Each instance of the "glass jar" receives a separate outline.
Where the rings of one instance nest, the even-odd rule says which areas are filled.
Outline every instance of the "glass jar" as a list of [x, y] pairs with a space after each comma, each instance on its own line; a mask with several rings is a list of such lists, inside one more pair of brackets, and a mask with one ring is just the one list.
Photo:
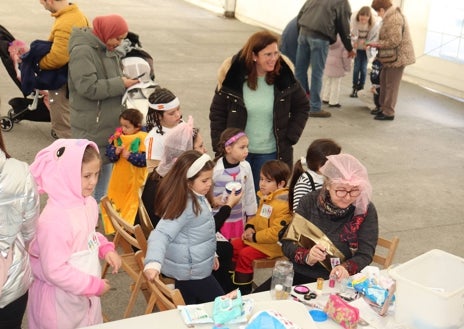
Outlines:
[[271, 288], [271, 294], [272, 298], [277, 299], [287, 299], [290, 295], [293, 283], [293, 275], [294, 277], [293, 265], [290, 261], [284, 260], [278, 260], [275, 265], [272, 273]]

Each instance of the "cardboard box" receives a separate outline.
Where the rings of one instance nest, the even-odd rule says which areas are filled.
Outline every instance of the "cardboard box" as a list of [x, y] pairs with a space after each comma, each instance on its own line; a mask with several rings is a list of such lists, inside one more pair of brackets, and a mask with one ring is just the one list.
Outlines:
[[396, 282], [397, 288], [396, 293], [395, 320], [412, 328], [421, 329], [453, 329], [464, 328], [464, 259], [441, 250], [435, 249], [423, 254], [390, 270], [389, 273]]

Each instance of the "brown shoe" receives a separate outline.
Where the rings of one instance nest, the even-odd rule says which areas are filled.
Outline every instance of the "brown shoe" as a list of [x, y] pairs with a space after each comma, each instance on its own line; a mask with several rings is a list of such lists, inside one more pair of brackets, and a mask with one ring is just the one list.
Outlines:
[[321, 111], [313, 112], [310, 111], [309, 116], [311, 117], [315, 117], [324, 118], [331, 117], [331, 113], [323, 110], [319, 110]]

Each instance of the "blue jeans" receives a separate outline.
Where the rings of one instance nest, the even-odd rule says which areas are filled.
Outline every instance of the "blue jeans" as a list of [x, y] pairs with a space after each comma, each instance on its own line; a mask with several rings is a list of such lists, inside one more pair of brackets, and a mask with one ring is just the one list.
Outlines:
[[[297, 54], [295, 68], [295, 75], [298, 80], [307, 93], [310, 92], [310, 112], [320, 112], [322, 104], [321, 99], [322, 80], [329, 47], [329, 41], [327, 40], [317, 39], [304, 34], [300, 33], [298, 40]], [[309, 65], [311, 65], [311, 86], [309, 90], [307, 73]]]
[[107, 190], [112, 171], [113, 165], [112, 163], [108, 163], [110, 164], [106, 164], [102, 165], [97, 184], [96, 185], [94, 192], [94, 196], [97, 202], [98, 203], [99, 203], [101, 198], [107, 194]]
[[277, 159], [277, 152], [267, 154], [263, 154], [249, 153], [246, 159], [249, 163], [251, 167], [252, 171], [254, 185], [255, 187], [255, 191], [259, 191], [260, 172], [262, 165], [266, 162], [270, 160], [274, 160]]
[[354, 62], [353, 73], [353, 88], [360, 90], [364, 88], [366, 78], [367, 70], [367, 66], [368, 62], [367, 55], [365, 50], [357, 50], [356, 55]]

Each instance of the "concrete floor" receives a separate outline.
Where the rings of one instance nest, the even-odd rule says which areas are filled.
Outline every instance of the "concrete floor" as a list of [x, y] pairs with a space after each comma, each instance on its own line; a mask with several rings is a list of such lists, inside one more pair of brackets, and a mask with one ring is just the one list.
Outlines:
[[[402, 82], [395, 122], [374, 121], [364, 100], [350, 98], [350, 76], [346, 76], [342, 84], [341, 109], [329, 110], [334, 114], [328, 119], [310, 118], [303, 134], [295, 149], [295, 157], [304, 156], [309, 143], [316, 138], [331, 137], [342, 145], [343, 151], [354, 155], [367, 166], [374, 191], [373, 200], [378, 210], [381, 235], [387, 237], [397, 236], [401, 239], [394, 262], [401, 263], [436, 247], [464, 258], [464, 211], [459, 207], [464, 199], [464, 107], [462, 101], [449, 98], [406, 82]], [[179, 96], [184, 115], [193, 115], [196, 124], [210, 144], [208, 112], [216, 83], [216, 71], [225, 58], [236, 53], [250, 35], [261, 28], [224, 18], [180, 0], [147, 0], [143, 1], [81, 0], [77, 3], [91, 20], [96, 16], [111, 13], [121, 13], [127, 20], [131, 30], [139, 34], [144, 47], [154, 57], [156, 81]], [[53, 20], [39, 3], [26, 0], [18, 0], [2, 7], [2, 23], [16, 38], [30, 42], [36, 39], [46, 39]], [[38, 151], [52, 142], [49, 123], [23, 121], [14, 125], [13, 131], [2, 133], [12, 156], [30, 163]], [[103, 305], [110, 319], [119, 319], [127, 302], [127, 283], [122, 273], [111, 278], [115, 290], [103, 298]], [[7, 102], [11, 98], [20, 96], [20, 92], [6, 74], [2, 65], [0, 86], [1, 94], [1, 112], [4, 116], [9, 108]]]

